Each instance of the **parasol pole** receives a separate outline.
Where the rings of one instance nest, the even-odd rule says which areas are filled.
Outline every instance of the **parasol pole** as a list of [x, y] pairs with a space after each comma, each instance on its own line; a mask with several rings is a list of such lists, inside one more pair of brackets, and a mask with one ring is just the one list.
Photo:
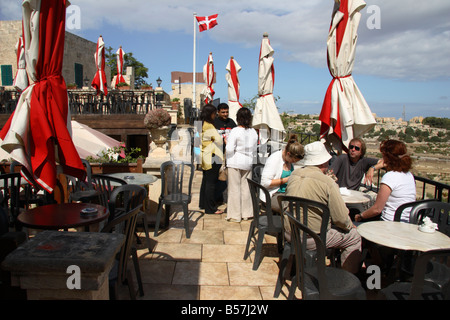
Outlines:
[[194, 110], [196, 107], [196, 29], [197, 25], [196, 20], [196, 14], [194, 11], [194, 24], [193, 22], [194, 28], [193, 47], [193, 97], [192, 106]]

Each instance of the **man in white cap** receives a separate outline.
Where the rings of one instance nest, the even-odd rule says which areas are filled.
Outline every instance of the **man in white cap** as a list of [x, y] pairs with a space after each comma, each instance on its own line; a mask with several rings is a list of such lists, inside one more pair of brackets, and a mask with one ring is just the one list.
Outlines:
[[[343, 269], [356, 274], [359, 270], [361, 259], [361, 238], [348, 215], [349, 211], [340, 195], [339, 188], [335, 181], [330, 177], [325, 174], [328, 168], [328, 163], [331, 157], [322, 142], [315, 142], [304, 146], [305, 154], [304, 159], [298, 162], [305, 167], [294, 170], [289, 179], [286, 194], [289, 196], [294, 196], [312, 200], [322, 203], [328, 206], [330, 210], [330, 220], [326, 240], [326, 248], [337, 248], [341, 250], [341, 264]], [[318, 233], [320, 232], [321, 218], [316, 212], [308, 211], [308, 227], [312, 230]], [[315, 247], [314, 240], [308, 243], [308, 248], [312, 249]]]

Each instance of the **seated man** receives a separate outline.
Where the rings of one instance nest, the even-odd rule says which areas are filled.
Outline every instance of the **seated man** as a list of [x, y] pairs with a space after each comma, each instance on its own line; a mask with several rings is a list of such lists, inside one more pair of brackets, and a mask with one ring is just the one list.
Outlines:
[[[361, 256], [361, 238], [353, 224], [348, 214], [348, 210], [340, 194], [338, 186], [333, 179], [325, 174], [328, 169], [328, 162], [331, 158], [324, 145], [320, 142], [316, 142], [308, 144], [304, 147], [305, 151], [304, 159], [298, 163], [305, 166], [294, 170], [288, 181], [286, 194], [289, 196], [294, 196], [312, 200], [322, 203], [329, 207], [330, 213], [330, 220], [326, 240], [326, 248], [337, 248], [341, 250], [341, 262], [342, 268], [350, 272], [355, 273], [359, 271]], [[321, 218], [316, 212], [308, 211], [308, 227], [312, 230], [318, 233], [320, 232]], [[308, 242], [308, 249], [314, 249], [315, 246], [314, 241]]]
[[330, 166], [330, 171], [332, 171], [336, 177], [339, 187], [346, 187], [347, 189], [358, 190], [361, 184], [362, 179], [365, 173], [365, 179], [364, 183], [372, 184], [374, 171], [383, 168], [383, 161], [372, 158], [368, 158], [364, 157], [366, 150], [365, 142], [360, 138], [353, 138], [349, 144], [349, 153], [340, 155], [334, 160]]

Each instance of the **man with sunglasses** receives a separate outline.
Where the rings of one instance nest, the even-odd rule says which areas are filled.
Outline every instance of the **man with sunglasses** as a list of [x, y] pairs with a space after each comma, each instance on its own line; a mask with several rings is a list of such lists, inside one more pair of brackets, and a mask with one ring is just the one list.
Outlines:
[[345, 187], [352, 190], [357, 190], [360, 188], [362, 179], [365, 174], [364, 184], [372, 185], [374, 171], [383, 168], [383, 161], [373, 158], [364, 157], [366, 150], [366, 146], [364, 140], [360, 138], [353, 138], [349, 144], [349, 150], [348, 154], [342, 154], [335, 159], [330, 166], [330, 168], [336, 177], [339, 187]]

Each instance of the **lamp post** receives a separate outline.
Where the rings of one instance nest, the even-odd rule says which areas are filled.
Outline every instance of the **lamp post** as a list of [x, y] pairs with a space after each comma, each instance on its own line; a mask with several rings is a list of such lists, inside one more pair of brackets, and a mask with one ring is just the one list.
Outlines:
[[162, 107], [162, 103], [164, 95], [161, 86], [162, 81], [160, 77], [158, 77], [157, 81], [156, 79], [157, 84], [157, 88], [155, 89], [156, 99], [156, 106], [157, 108], [161, 108]]
[[85, 77], [83, 81], [84, 81], [84, 85], [87, 91], [89, 88], [88, 89], [89, 81], [89, 80], [85, 74]]

